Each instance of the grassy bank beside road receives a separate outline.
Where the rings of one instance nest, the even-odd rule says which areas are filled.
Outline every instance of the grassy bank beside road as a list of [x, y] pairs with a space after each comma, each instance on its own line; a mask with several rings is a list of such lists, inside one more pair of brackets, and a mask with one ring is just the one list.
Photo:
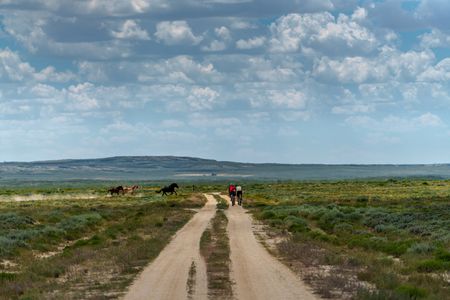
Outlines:
[[[93, 188], [87, 190], [80, 188], [65, 190], [51, 191], [51, 200], [33, 201], [0, 201], [0, 299], [59, 299], [63, 296], [67, 298], [81, 299], [98, 298], [116, 298], [122, 295], [137, 273], [163, 249], [173, 234], [187, 222], [194, 213], [190, 208], [201, 207], [205, 201], [202, 195], [191, 193], [182, 193], [177, 196], [163, 197], [155, 193], [153, 187], [141, 189], [136, 195], [107, 197], [104, 188]], [[11, 197], [25, 195], [21, 187], [16, 193], [11, 189], [3, 193]], [[40, 190], [27, 188], [27, 194], [43, 194]], [[92, 195], [78, 199], [77, 195]], [[72, 194], [70, 198], [62, 196]]]
[[250, 206], [255, 217], [267, 225], [271, 236], [282, 237], [282, 242], [278, 242], [276, 251], [284, 260], [299, 272], [323, 296], [336, 298], [383, 299], [449, 299], [450, 291], [450, 181], [387, 180], [366, 182], [359, 181], [262, 184], [248, 185], [245, 205]]

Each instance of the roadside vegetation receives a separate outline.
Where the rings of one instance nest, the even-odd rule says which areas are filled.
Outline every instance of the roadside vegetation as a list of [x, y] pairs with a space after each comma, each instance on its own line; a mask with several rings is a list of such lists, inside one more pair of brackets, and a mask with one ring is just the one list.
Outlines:
[[[115, 196], [106, 196], [105, 187], [82, 187], [57, 188], [47, 187], [32, 187], [12, 189], [3, 189], [0, 196], [11, 197], [33, 195], [55, 195], [44, 201], [0, 201], [0, 299], [60, 299], [63, 294], [64, 298], [79, 299], [117, 298], [121, 296], [139, 271], [159, 254], [175, 232], [187, 222], [194, 213], [190, 208], [201, 207], [205, 202], [203, 195], [182, 191], [178, 196], [162, 197], [154, 192], [156, 187], [147, 186], [137, 191], [135, 195]], [[63, 196], [71, 194], [70, 199]]]
[[216, 215], [211, 221], [211, 226], [204, 231], [200, 241], [200, 251], [206, 262], [208, 286], [208, 295], [210, 299], [233, 299], [232, 288], [232, 284], [230, 276], [230, 267], [231, 263], [230, 258], [230, 249], [228, 236], [226, 230], [228, 221], [222, 209], [228, 207], [225, 201], [219, 197], [215, 197], [219, 200], [217, 205], [218, 209]]
[[248, 184], [246, 191], [246, 206], [251, 208], [255, 218], [268, 225], [267, 229], [270, 237], [277, 241], [274, 251], [289, 265], [303, 276], [321, 296], [328, 298], [379, 299], [449, 299], [450, 291], [450, 181], [392, 180], [380, 181], [304, 182], [300, 183]]

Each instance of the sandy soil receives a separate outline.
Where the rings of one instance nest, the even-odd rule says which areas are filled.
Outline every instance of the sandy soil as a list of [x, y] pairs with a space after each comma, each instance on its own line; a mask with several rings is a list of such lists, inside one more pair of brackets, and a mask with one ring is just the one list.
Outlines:
[[[169, 244], [149, 266], [144, 269], [129, 289], [124, 299], [188, 299], [188, 289], [194, 292], [189, 298], [194, 299], [207, 299], [207, 289], [206, 266], [200, 254], [199, 247], [200, 239], [210, 220], [214, 217], [216, 209], [216, 199], [211, 195], [205, 195], [207, 198], [207, 202], [203, 208], [181, 229], [177, 233]], [[189, 272], [193, 261], [195, 265], [195, 279], [189, 280]], [[188, 280], [194, 282], [194, 287], [190, 288], [187, 286]]]
[[[227, 228], [230, 240], [231, 260], [231, 278], [235, 283], [233, 293], [237, 299], [300, 299], [304, 300], [309, 299], [318, 299], [294, 273], [286, 266], [273, 257], [268, 252], [256, 239], [252, 229], [252, 222], [251, 218], [241, 206], [230, 206], [226, 213], [229, 222]], [[229, 200], [227, 196], [223, 196], [224, 199]]]
[[0, 196], [0, 202], [6, 202], [10, 201], [12, 202], [33, 201], [59, 200], [82, 199], [95, 199], [99, 197], [98, 195], [88, 194], [55, 194], [51, 195], [35, 194], [32, 194], [28, 195], [20, 195], [4, 196]]
[[[199, 252], [199, 241], [210, 220], [214, 217], [216, 209], [216, 201], [212, 195], [205, 195], [208, 201], [206, 205], [178, 232], [170, 243], [160, 254], [138, 277], [127, 292], [125, 299], [207, 299], [207, 289], [206, 266]], [[234, 283], [233, 288], [234, 298], [243, 300], [286, 299], [300, 299], [305, 300], [318, 299], [292, 271], [272, 256], [268, 252], [256, 239], [252, 227], [252, 219], [242, 207], [235, 205], [226, 210], [226, 214], [229, 221], [227, 229], [230, 241], [231, 257], [231, 278]], [[194, 280], [189, 279], [189, 272], [193, 262], [196, 270]], [[194, 282], [194, 288], [188, 286], [187, 282]], [[188, 294], [189, 290], [193, 290], [193, 294]], [[223, 198], [228, 200], [228, 196]]]

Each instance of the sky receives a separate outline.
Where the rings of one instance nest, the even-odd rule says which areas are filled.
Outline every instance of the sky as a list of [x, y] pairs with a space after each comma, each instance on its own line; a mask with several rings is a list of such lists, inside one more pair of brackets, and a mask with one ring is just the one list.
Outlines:
[[29, 161], [71, 158], [94, 158], [125, 155], [176, 155], [245, 162], [360, 164], [450, 163], [450, 0], [385, 1], [329, 0], [17, 0], [0, 0], [0, 161]]

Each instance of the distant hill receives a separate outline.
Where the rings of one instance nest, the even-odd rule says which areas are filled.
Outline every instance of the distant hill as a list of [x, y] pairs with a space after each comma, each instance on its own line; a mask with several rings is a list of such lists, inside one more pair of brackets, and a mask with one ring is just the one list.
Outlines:
[[80, 159], [28, 162], [10, 162], [0, 163], [0, 182], [11, 181], [49, 181], [72, 180], [166, 180], [170, 179], [187, 180], [215, 180], [238, 179], [269, 180], [313, 180], [320, 179], [331, 180], [365, 178], [419, 177], [436, 178], [450, 178], [450, 164], [424, 165], [336, 165], [304, 164], [296, 165], [267, 163], [263, 164], [230, 162], [188, 157], [164, 156], [122, 156], [97, 159]]

